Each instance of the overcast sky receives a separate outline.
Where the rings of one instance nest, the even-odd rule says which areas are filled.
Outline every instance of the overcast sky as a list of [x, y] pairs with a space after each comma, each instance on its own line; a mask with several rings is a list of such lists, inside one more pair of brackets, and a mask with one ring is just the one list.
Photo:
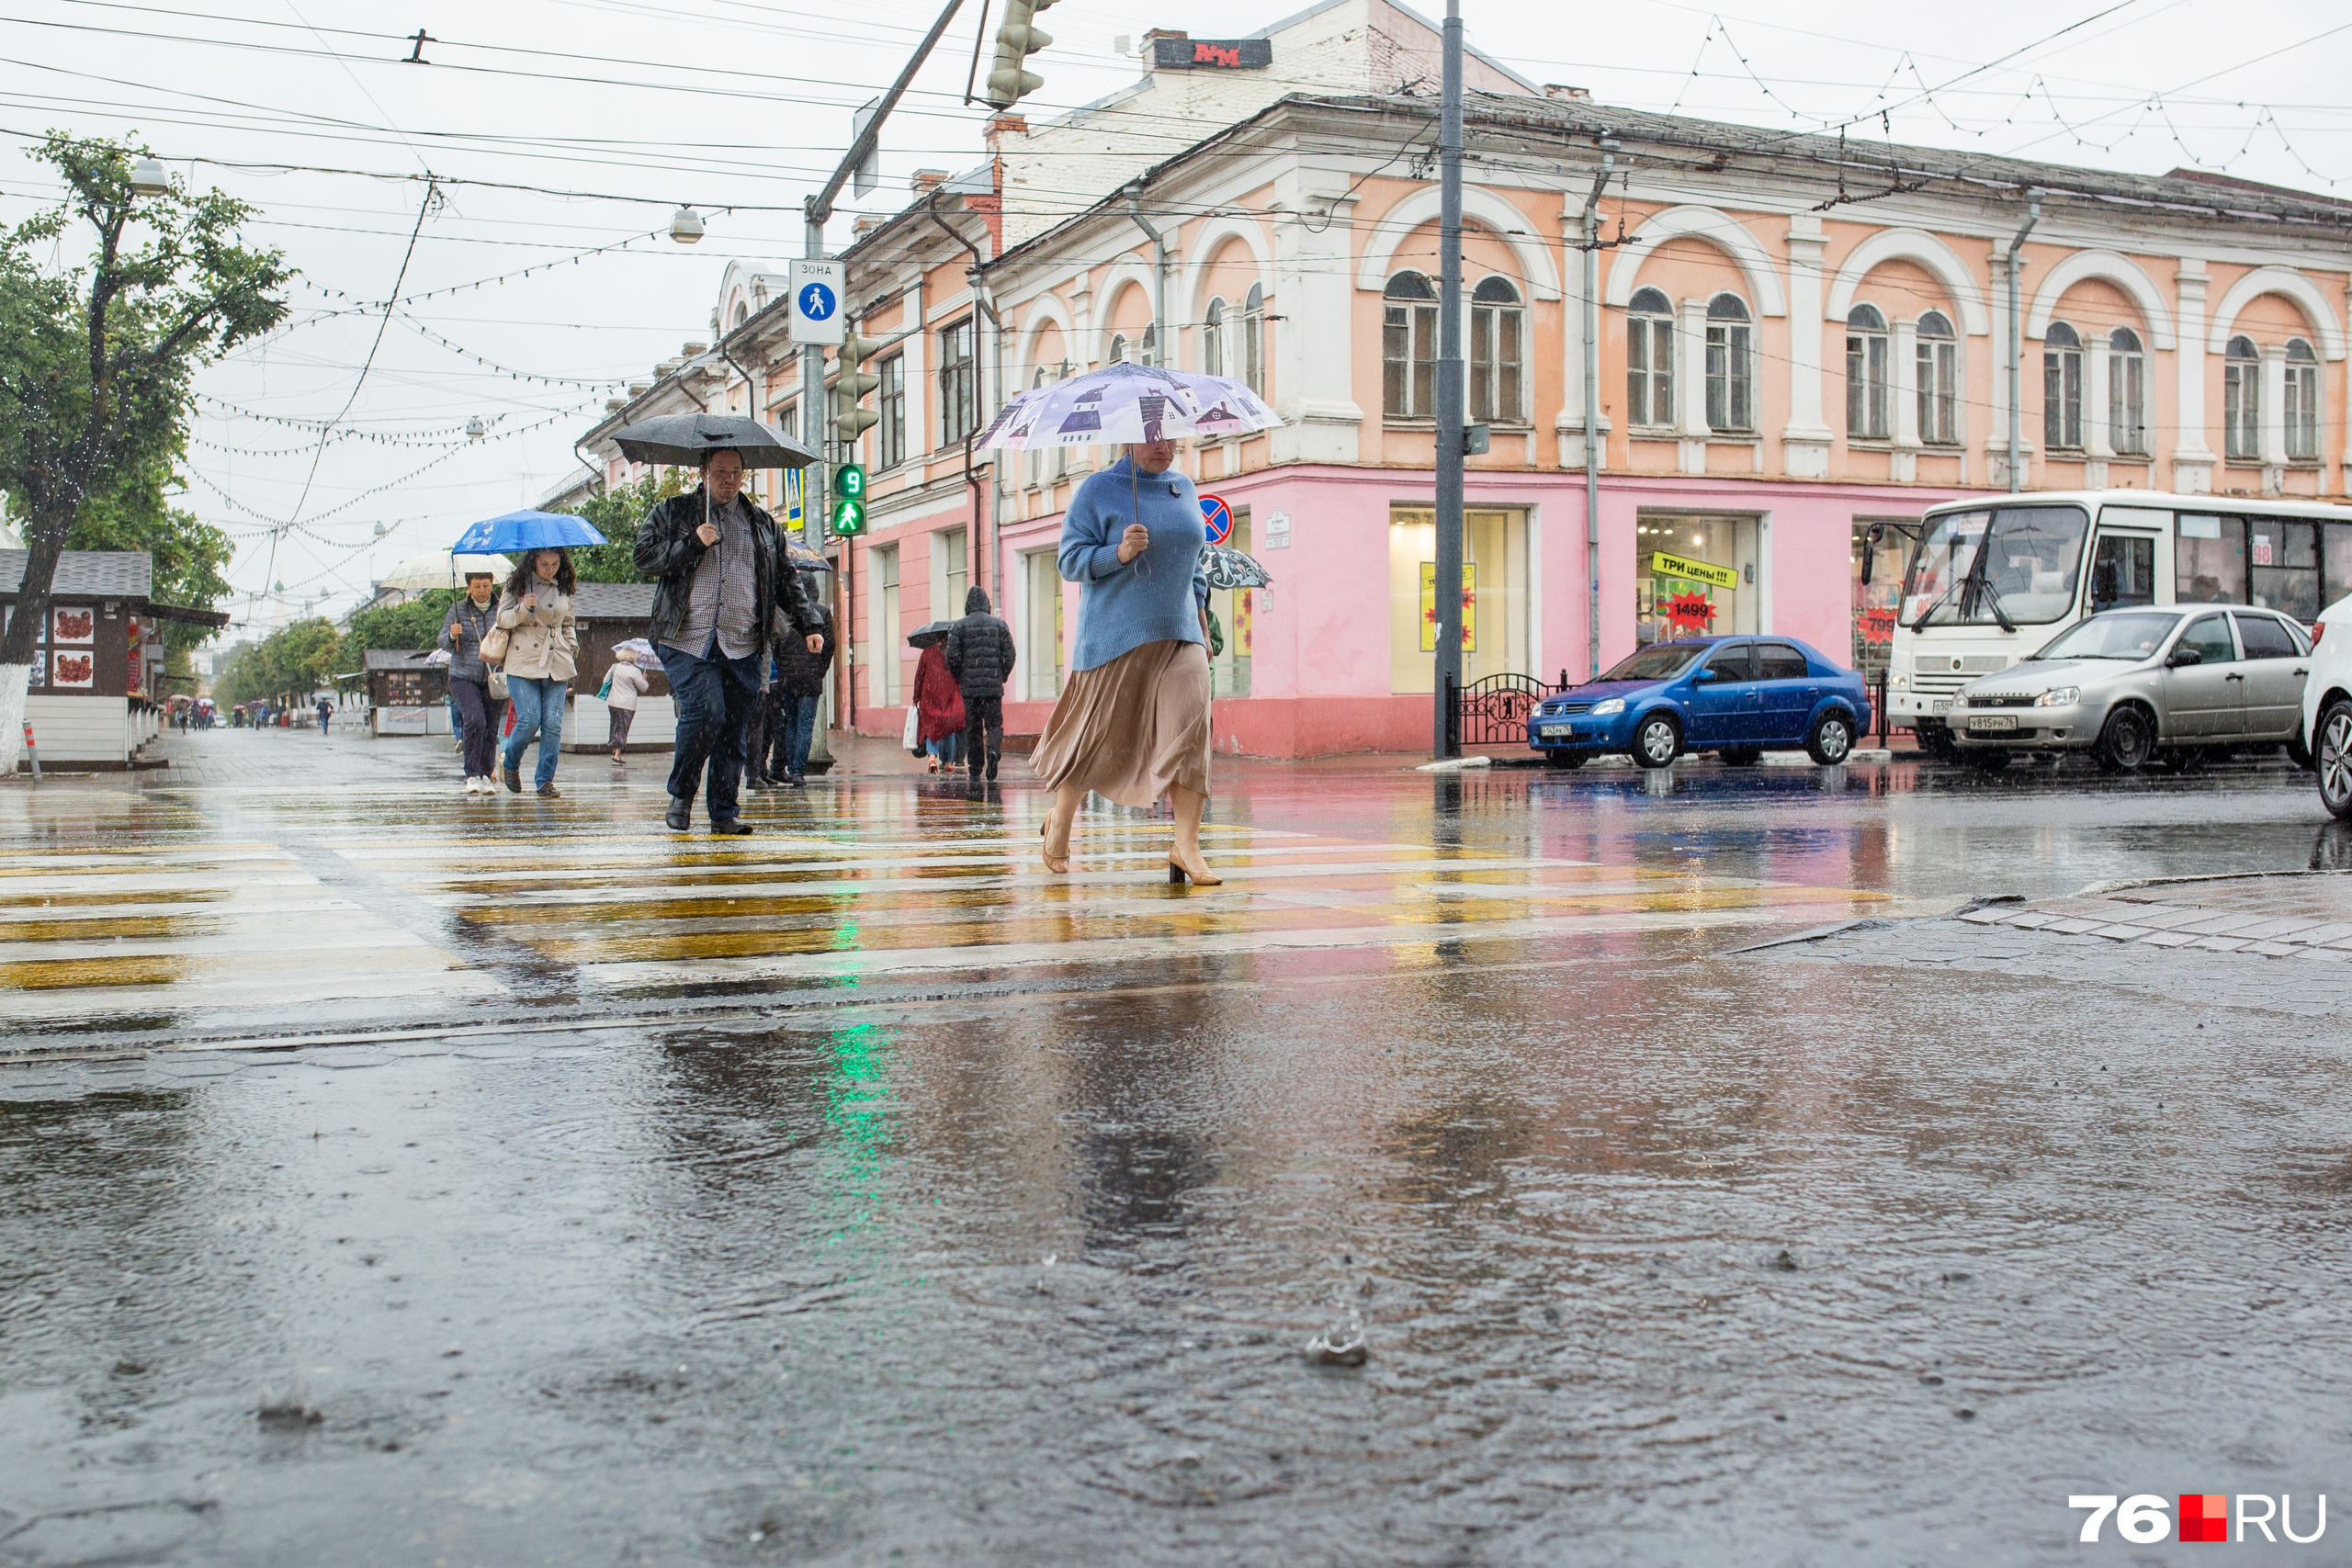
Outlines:
[[[912, 0], [796, 6], [740, 0], [411, 0], [401, 6], [346, 0], [16, 0], [0, 41], [0, 220], [18, 222], [57, 193], [24, 149], [44, 129], [146, 139], [183, 179], [232, 191], [261, 209], [250, 237], [282, 248], [300, 272], [291, 326], [204, 373], [187, 506], [239, 540], [231, 579], [243, 594], [282, 581], [294, 608], [338, 613], [404, 556], [444, 548], [469, 522], [536, 502], [576, 464], [570, 447], [616, 388], [707, 332], [718, 276], [729, 257], [778, 265], [801, 251], [800, 201], [845, 148], [851, 110], [885, 86], [937, 12]], [[1888, 113], [1895, 138], [2154, 174], [2189, 164], [2256, 180], [2352, 197], [2352, 17], [2340, 0], [1979, 0], [1959, 10], [1849, 0], [1751, 0], [1744, 12], [1641, 0], [1596, 6], [1464, 0], [1470, 41], [1536, 81], [1585, 85], [1603, 102], [1792, 128]], [[1087, 101], [1134, 76], [1113, 40], [1161, 25], [1212, 38], [1256, 31], [1269, 12], [1236, 0], [1063, 0], [1038, 18], [1057, 41], [1034, 62], [1047, 85], [1022, 107], [1035, 118]], [[885, 137], [884, 181], [865, 208], [895, 210], [915, 167], [964, 169], [979, 161], [982, 111], [961, 105], [978, 1], [972, 0]], [[691, 249], [666, 238], [679, 202], [702, 209], [709, 234]], [[427, 299], [414, 297], [547, 264], [548, 271]], [[453, 183], [419, 220], [427, 171]], [[850, 239], [851, 203], [831, 231], [836, 249]], [[476, 416], [491, 428], [478, 445], [458, 434]], [[422, 26], [425, 65], [405, 62]], [[342, 422], [322, 448], [318, 422]]]

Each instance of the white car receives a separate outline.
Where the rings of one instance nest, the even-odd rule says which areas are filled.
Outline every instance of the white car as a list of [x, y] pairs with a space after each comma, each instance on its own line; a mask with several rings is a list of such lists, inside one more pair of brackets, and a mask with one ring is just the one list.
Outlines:
[[2314, 627], [2311, 668], [2302, 700], [2303, 739], [2317, 774], [2321, 801], [2335, 817], [2352, 820], [2352, 596], [2324, 609]]

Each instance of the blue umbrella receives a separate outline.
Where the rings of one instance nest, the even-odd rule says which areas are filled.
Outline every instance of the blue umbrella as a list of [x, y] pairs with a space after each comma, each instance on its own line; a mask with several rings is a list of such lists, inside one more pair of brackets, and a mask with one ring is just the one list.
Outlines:
[[605, 544], [603, 535], [577, 515], [522, 510], [472, 525], [451, 547], [452, 553], [509, 553], [545, 548], [567, 548]]

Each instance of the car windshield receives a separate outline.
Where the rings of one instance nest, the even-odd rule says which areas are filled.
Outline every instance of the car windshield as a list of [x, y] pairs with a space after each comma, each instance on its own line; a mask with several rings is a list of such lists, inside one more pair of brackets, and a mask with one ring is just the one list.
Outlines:
[[1680, 673], [1713, 645], [1695, 643], [1669, 643], [1654, 645], [1634, 654], [1603, 674], [1600, 680], [1606, 682], [1657, 681], [1669, 679]]
[[1915, 549], [1904, 587], [1900, 617], [1905, 625], [1997, 625], [2006, 617], [2013, 625], [2046, 624], [2064, 618], [2073, 609], [2087, 517], [2082, 508], [2066, 504], [1984, 508], [1944, 513], [1929, 519]]
[[2175, 614], [2135, 612], [2101, 615], [2087, 619], [2066, 630], [2033, 656], [2036, 660], [2105, 659], [2137, 660], [2152, 658], [2180, 618]]

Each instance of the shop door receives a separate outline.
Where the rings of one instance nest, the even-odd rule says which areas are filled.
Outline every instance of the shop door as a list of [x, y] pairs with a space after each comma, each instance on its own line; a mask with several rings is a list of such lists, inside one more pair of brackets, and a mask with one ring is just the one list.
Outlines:
[[[1523, 511], [1476, 509], [1464, 513], [1462, 595], [1462, 681], [1465, 686], [1491, 674], [1531, 674], [1528, 659], [1527, 528]], [[1391, 610], [1391, 692], [1397, 694], [1433, 692], [1438, 587], [1435, 572], [1435, 518], [1429, 507], [1393, 507], [1389, 533]]]
[[1637, 523], [1635, 574], [1637, 641], [1642, 645], [1702, 635], [1742, 635], [1758, 633], [1758, 524], [1755, 518], [1645, 515]]

